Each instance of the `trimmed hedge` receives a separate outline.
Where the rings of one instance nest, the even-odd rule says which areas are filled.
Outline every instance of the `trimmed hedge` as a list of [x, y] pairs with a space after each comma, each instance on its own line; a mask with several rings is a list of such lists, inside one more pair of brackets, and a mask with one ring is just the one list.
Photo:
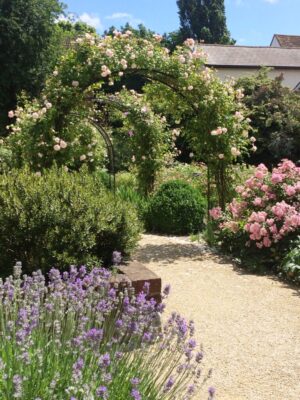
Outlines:
[[14, 171], [0, 176], [0, 275], [6, 274], [8, 266], [12, 266], [16, 260], [22, 261], [25, 270], [29, 272], [40, 268], [44, 272], [53, 266], [64, 269], [70, 265], [91, 264], [102, 262], [106, 265], [111, 262], [112, 252], [116, 250], [121, 251], [124, 256], [128, 255], [135, 246], [139, 237], [140, 227], [136, 213], [131, 205], [114, 197], [104, 186], [97, 176], [84, 171], [71, 173], [55, 168], [44, 172], [42, 177], [32, 173], [27, 169]]
[[184, 181], [174, 180], [162, 184], [156, 193], [150, 198], [147, 216], [147, 227], [152, 231], [159, 233], [178, 235], [184, 235], [199, 232], [203, 227], [203, 220], [206, 208], [204, 199], [199, 191]]

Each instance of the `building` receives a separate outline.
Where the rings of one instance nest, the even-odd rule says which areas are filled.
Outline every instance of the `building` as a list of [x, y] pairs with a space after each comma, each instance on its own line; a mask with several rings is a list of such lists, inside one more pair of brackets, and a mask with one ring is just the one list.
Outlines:
[[293, 48], [300, 48], [300, 36], [292, 35], [287, 35], [275, 34], [272, 39], [270, 46], [273, 47]]
[[[269, 67], [273, 69], [269, 73], [272, 78], [283, 74], [283, 84], [293, 90], [300, 90], [300, 47], [296, 48], [297, 40], [300, 40], [300, 36], [285, 36], [286, 43], [282, 38], [285, 35], [274, 35], [272, 42], [270, 47], [246, 46], [219, 45], [203, 44], [198, 45], [203, 49], [207, 56], [207, 66], [212, 67], [216, 70], [221, 79], [232, 78], [237, 79], [242, 76], [245, 76], [257, 73], [261, 67]], [[281, 44], [290, 43], [290, 47], [281, 47]]]

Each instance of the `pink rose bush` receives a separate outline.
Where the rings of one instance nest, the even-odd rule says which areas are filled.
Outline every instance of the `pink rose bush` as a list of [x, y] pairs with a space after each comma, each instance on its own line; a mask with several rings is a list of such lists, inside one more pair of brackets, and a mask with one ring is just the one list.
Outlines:
[[241, 256], [253, 254], [263, 263], [265, 259], [277, 265], [283, 255], [282, 251], [288, 248], [291, 240], [296, 237], [300, 230], [300, 169], [291, 160], [283, 160], [278, 166], [270, 172], [264, 164], [259, 165], [252, 176], [241, 186], [236, 187], [237, 197], [227, 207], [224, 213], [218, 208], [210, 209], [210, 215], [217, 225], [217, 233], [223, 244]]

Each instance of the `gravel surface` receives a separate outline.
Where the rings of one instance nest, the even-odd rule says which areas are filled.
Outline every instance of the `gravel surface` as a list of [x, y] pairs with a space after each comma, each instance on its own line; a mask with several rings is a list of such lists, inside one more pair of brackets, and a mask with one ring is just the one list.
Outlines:
[[240, 270], [227, 260], [211, 253], [205, 244], [191, 243], [188, 238], [167, 237], [144, 234], [134, 258], [148, 267], [162, 278], [163, 284], [170, 283], [173, 289], [167, 303], [167, 312], [176, 311], [195, 321], [198, 342], [203, 344], [207, 368], [213, 367], [213, 375], [208, 384], [217, 387], [217, 400], [300, 400], [300, 293], [296, 288], [290, 287], [272, 277], [252, 275]]

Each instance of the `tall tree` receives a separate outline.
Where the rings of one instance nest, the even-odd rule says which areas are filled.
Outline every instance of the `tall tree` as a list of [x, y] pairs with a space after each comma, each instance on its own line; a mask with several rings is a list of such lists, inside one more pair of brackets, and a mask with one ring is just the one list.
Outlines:
[[181, 41], [189, 37], [193, 38], [199, 41], [202, 40], [207, 43], [234, 44], [234, 41], [230, 38], [230, 33], [227, 28], [225, 10], [224, 0], [177, 0], [177, 3], [179, 10]]
[[31, 96], [37, 94], [48, 70], [49, 60], [52, 56], [48, 50], [53, 36], [55, 23], [60, 13], [62, 13], [63, 7], [59, 0], [0, 0], [0, 63], [1, 67], [0, 80], [0, 134], [3, 133], [3, 126], [7, 121], [7, 111], [15, 107], [18, 94], [23, 90], [27, 91]]

